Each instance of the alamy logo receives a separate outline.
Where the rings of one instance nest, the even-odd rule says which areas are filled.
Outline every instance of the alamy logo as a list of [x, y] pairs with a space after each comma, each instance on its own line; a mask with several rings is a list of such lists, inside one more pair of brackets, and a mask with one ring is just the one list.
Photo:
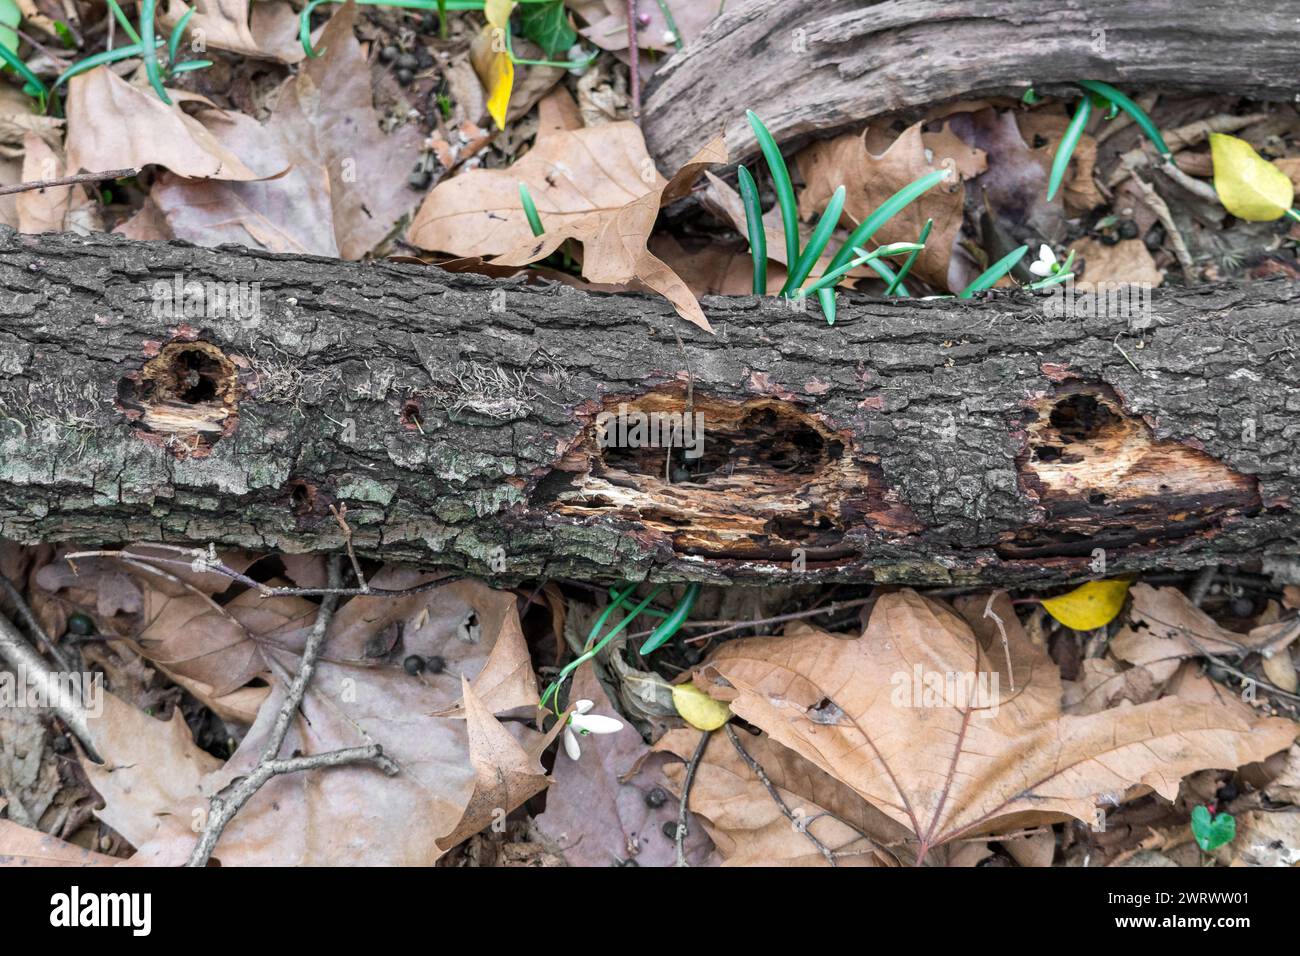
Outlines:
[[152, 290], [152, 314], [155, 318], [170, 319], [200, 318], [213, 319], [233, 318], [248, 323], [260, 319], [260, 282], [212, 282], [186, 281], [182, 274], [176, 273], [171, 282], [160, 280], [154, 283]]
[[918, 663], [911, 672], [900, 671], [893, 674], [890, 681], [894, 688], [891, 694], [891, 705], [901, 708], [954, 708], [960, 710], [971, 710], [985, 718], [995, 717], [998, 712], [1000, 676], [997, 672], [975, 671], [949, 672], [927, 671]]
[[40, 675], [29, 673], [19, 676], [11, 672], [0, 672], [0, 709], [49, 709], [59, 700], [71, 700], [90, 718], [102, 717], [104, 698], [103, 675], [95, 672], [66, 672], [56, 671]]
[[686, 459], [698, 459], [703, 455], [704, 435], [704, 413], [628, 411], [627, 403], [620, 403], [616, 414], [605, 410], [596, 417], [597, 439], [600, 448], [682, 447]]
[[78, 886], [73, 885], [69, 893], [58, 893], [51, 897], [50, 925], [56, 927], [130, 927], [136, 937], [148, 936], [151, 931], [151, 893], [81, 893]]
[[1090, 291], [1079, 291], [1071, 278], [1065, 282], [1052, 286], [1044, 304], [1044, 312], [1047, 317], [1107, 317], [1130, 318], [1150, 316], [1153, 289], [1149, 283], [1122, 283], [1098, 282], [1089, 286]]

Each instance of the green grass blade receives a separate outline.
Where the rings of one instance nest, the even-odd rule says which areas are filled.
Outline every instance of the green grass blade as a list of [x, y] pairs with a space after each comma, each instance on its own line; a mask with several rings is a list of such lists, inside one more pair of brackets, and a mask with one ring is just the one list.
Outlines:
[[895, 289], [895, 293], [900, 297], [910, 297], [910, 291], [903, 282], [901, 273], [896, 274], [888, 264], [877, 258], [864, 264], [873, 269], [883, 281]]
[[[890, 280], [885, 291], [886, 296], [894, 295], [896, 290], [901, 284], [922, 250], [918, 249], [912, 252], [902, 266], [894, 279]], [[924, 246], [931, 232], [933, 224], [933, 219], [927, 219], [917, 241], [920, 246]]]
[[870, 252], [857, 248], [859, 256], [834, 270], [828, 271], [809, 287], [796, 289], [790, 296], [794, 298], [801, 298], [834, 286], [854, 269], [864, 264], [868, 264], [885, 255], [898, 254], [904, 251], [916, 252], [920, 250], [911, 248], [916, 244], [900, 243], [889, 246], [883, 246]]
[[962, 299], [969, 299], [975, 294], [989, 289], [1019, 263], [1028, 250], [1028, 245], [1022, 245], [996, 262], [978, 277], [957, 296]]
[[141, 53], [149, 83], [162, 101], [170, 106], [172, 102], [162, 83], [160, 66], [157, 58], [155, 36], [155, 17], [157, 0], [141, 0], [140, 13]]
[[883, 224], [925, 192], [949, 176], [949, 170], [941, 169], [928, 174], [905, 186], [883, 203], [854, 230], [830, 263], [829, 269], [838, 268], [851, 258], [854, 246], [864, 245]]
[[687, 585], [682, 598], [673, 610], [653, 631], [639, 649], [639, 653], [644, 656], [656, 650], [673, 637], [688, 617], [699, 595], [702, 586], [693, 582]]
[[819, 304], [826, 318], [828, 325], [834, 325], [837, 311], [837, 302], [834, 288], [824, 288], [817, 291], [817, 295]]
[[1047, 201], [1051, 203], [1062, 183], [1072, 156], [1082, 136], [1086, 125], [1092, 113], [1091, 99], [1086, 95], [1080, 99], [1075, 112], [1057, 147], [1050, 175]]
[[786, 262], [792, 269], [800, 256], [797, 208], [793, 185], [785, 161], [775, 140], [754, 111], [747, 111], [748, 119], [772, 176], [782, 217], [786, 248]]
[[133, 43], [140, 43], [141, 39], [133, 24], [129, 20], [116, 0], [107, 0], [108, 6], [114, 17], [126, 33]]
[[527, 220], [534, 236], [541, 236], [545, 231], [533, 200], [526, 184], [522, 180], [519, 184], [520, 196]]
[[846, 189], [842, 184], [836, 190], [819, 220], [797, 262], [793, 266], [781, 291], [781, 295], [787, 295], [793, 290], [800, 288], [819, 260], [823, 251], [829, 243], [834, 229], [838, 225], [846, 197]]
[[740, 193], [744, 206], [748, 236], [753, 264], [753, 294], [761, 296], [766, 293], [767, 283], [767, 244], [757, 186], [746, 166], [738, 166], [737, 173]]
[[1112, 85], [1103, 82], [1087, 80], [1079, 80], [1077, 84], [1085, 89], [1103, 96], [1131, 116], [1147, 136], [1152, 140], [1161, 156], [1167, 158], [1173, 154], [1165, 142], [1159, 129], [1151, 118], [1138, 104]]
[[[105, 64], [140, 56], [142, 49], [142, 44], [136, 43], [95, 54], [75, 63], [56, 79], [52, 88], [56, 89], [70, 78]], [[161, 44], [162, 40], [156, 39], [155, 44]]]
[[39, 89], [42, 96], [48, 95], [49, 91], [46, 86], [17, 54], [0, 44], [0, 57], [10, 66], [28, 83]]
[[213, 65], [213, 61], [209, 60], [189, 60], [173, 65], [170, 69], [171, 74], [176, 74], [193, 71], [209, 67]]
[[190, 19], [197, 10], [192, 6], [176, 23], [169, 38], [168, 47], [168, 56], [169, 64], [175, 64], [177, 60], [177, 53], [184, 30]]

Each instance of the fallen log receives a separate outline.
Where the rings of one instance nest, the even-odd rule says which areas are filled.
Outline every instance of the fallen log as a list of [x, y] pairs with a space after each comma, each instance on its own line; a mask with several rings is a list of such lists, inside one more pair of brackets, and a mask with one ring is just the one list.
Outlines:
[[1102, 80], [1133, 90], [1214, 91], [1289, 102], [1300, 90], [1300, 1], [1286, 0], [1218, 5], [1165, 1], [1133, 3], [1128, 0], [1078, 0], [1067, 5], [991, 0], [896, 0], [892, 2], [753, 0], [727, 7], [702, 37], [669, 59], [651, 81], [641, 119], [649, 148], [662, 169], [676, 169], [723, 128], [732, 160], [743, 161], [757, 150], [744, 111], [754, 109], [784, 147], [895, 111], [996, 94], [1019, 96], [1031, 86], [1041, 92], [1065, 93], [1079, 79]]
[[28, 543], [156, 540], [291, 551], [340, 547], [343, 533], [330, 508], [343, 506], [358, 552], [503, 579], [550, 577], [766, 582], [1033, 583], [1109, 573], [1221, 563], [1247, 566], [1300, 551], [1297, 513], [1300, 285], [1278, 281], [1160, 290], [1133, 315], [1114, 316], [1115, 303], [998, 294], [983, 302], [884, 300], [845, 295], [835, 327], [776, 298], [705, 299], [715, 336], [684, 322], [660, 299], [595, 294], [395, 263], [363, 264], [96, 236], [23, 236], [3, 231], [0, 250], [0, 535]]

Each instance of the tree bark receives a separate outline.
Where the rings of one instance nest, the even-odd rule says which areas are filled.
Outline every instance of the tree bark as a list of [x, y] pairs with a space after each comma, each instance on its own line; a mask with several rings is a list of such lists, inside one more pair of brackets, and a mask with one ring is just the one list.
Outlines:
[[[776, 298], [706, 299], [714, 336], [683, 322], [659, 299], [594, 294], [396, 263], [368, 264], [102, 237], [23, 236], [3, 231], [0, 250], [0, 535], [31, 543], [159, 540], [293, 551], [340, 547], [343, 535], [329, 508], [343, 505], [359, 552], [510, 580], [533, 576], [745, 582], [1033, 583], [1088, 575], [1104, 553], [1107, 573], [1295, 555], [1300, 526], [1295, 509], [1300, 286], [1277, 281], [1156, 291], [1148, 312], [1124, 317], [1050, 313], [1044, 297], [998, 295], [984, 302], [881, 300], [845, 295], [835, 327]], [[703, 454], [633, 434], [600, 416], [620, 410], [634, 431], [637, 412], [702, 415]], [[257, 283], [258, 315], [233, 314], [216, 296], [229, 283]], [[192, 315], [165, 315], [177, 287]]]
[[812, 4], [785, 0], [753, 0], [725, 9], [705, 35], [666, 62], [652, 80], [642, 114], [648, 146], [662, 169], [676, 169], [723, 128], [732, 160], [741, 162], [757, 150], [744, 113], [754, 109], [784, 147], [898, 110], [996, 94], [1019, 96], [1031, 85], [1041, 92], [1067, 93], [1078, 79], [1102, 80], [1131, 90], [1149, 88], [1241, 94], [1267, 100], [1290, 100], [1297, 93], [1300, 74], [1300, 1], [1276, 0], [1238, 4], [1189, 3], [1178, 0], [1075, 0], [1069, 4], [1017, 2], [1013, 0], [827, 0]]

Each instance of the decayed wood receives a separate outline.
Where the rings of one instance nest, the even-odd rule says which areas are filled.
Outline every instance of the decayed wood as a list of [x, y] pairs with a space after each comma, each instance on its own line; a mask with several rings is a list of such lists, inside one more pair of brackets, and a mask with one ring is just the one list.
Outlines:
[[1068, 4], [996, 0], [826, 0], [816, 3], [754, 0], [726, 8], [704, 36], [668, 60], [653, 78], [641, 120], [649, 147], [662, 169], [676, 169], [723, 128], [733, 161], [744, 160], [757, 148], [744, 116], [747, 109], [756, 111], [783, 145], [899, 110], [991, 94], [1021, 95], [1030, 85], [1044, 92], [1065, 92], [1078, 79], [1106, 80], [1129, 90], [1217, 91], [1273, 100], [1291, 100], [1300, 88], [1300, 1], [1284, 0], [1230, 4], [1189, 3], [1176, 0], [1077, 0]]
[[[1144, 317], [1060, 315], [1029, 295], [966, 303], [844, 298], [835, 327], [778, 299], [706, 299], [714, 336], [686, 324], [661, 299], [587, 294], [559, 285], [531, 286], [403, 264], [363, 264], [97, 237], [24, 237], [5, 231], [0, 248], [0, 535], [28, 542], [171, 541], [299, 551], [342, 544], [330, 507], [345, 504], [356, 547], [367, 554], [513, 579], [536, 576], [729, 582], [902, 581], [913, 583], [1030, 582], [1085, 576], [1102, 548], [1109, 573], [1296, 554], [1300, 375], [1296, 355], [1300, 286], [1279, 282], [1157, 291]], [[704, 425], [702, 453], [626, 441], [636, 413], [687, 414]]]

